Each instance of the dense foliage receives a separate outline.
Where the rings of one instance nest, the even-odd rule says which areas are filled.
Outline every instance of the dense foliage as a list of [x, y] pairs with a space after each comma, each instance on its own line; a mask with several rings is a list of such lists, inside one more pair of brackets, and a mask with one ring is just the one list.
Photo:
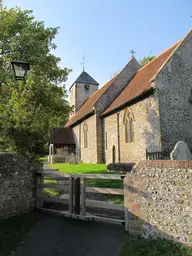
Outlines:
[[[5, 9], [1, 12], [0, 23], [0, 48], [4, 51], [11, 51], [13, 52], [1, 55], [0, 71], [0, 150], [8, 151], [15, 151], [31, 158], [35, 158], [37, 154], [41, 153], [42, 149], [48, 141], [50, 128], [57, 127], [62, 123], [63, 125], [67, 120], [70, 108], [66, 99], [67, 96], [64, 83], [70, 71], [69, 69], [59, 67], [60, 58], [56, 57], [52, 52], [56, 47], [54, 39], [58, 32], [58, 28], [46, 28], [43, 22], [36, 21], [32, 15], [32, 11], [17, 9]], [[20, 59], [20, 54], [17, 50], [22, 46], [24, 50], [22, 59], [30, 63], [31, 69], [28, 75], [26, 83], [19, 81], [14, 81], [12, 71], [10, 65], [11, 60]]]
[[140, 66], [142, 67], [149, 63], [149, 62], [155, 58], [155, 56], [146, 56], [142, 58], [139, 62]]

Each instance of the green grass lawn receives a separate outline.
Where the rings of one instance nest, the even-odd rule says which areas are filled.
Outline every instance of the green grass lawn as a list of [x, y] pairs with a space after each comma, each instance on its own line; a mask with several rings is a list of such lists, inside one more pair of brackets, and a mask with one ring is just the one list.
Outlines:
[[44, 163], [48, 163], [48, 156], [42, 156], [44, 157], [41, 157], [38, 159]]
[[90, 164], [80, 163], [76, 165], [74, 165], [66, 163], [54, 163], [49, 165], [50, 167], [58, 170], [63, 173], [74, 174], [102, 174], [107, 173], [107, 166], [104, 164]]
[[19, 216], [14, 217], [4, 220], [0, 220], [0, 256], [7, 256], [11, 254], [11, 252], [16, 250], [22, 240], [23, 241], [26, 237], [26, 236], [29, 232], [42, 217], [39, 212], [32, 212], [28, 214], [23, 214]]
[[[73, 174], [110, 174], [107, 170], [107, 166], [104, 164], [90, 164], [80, 163], [76, 165], [72, 165], [67, 163], [56, 163], [48, 165], [52, 168], [57, 170], [62, 173]], [[123, 181], [119, 180], [96, 179], [95, 179], [88, 179], [86, 182], [88, 186], [94, 187], [109, 188], [123, 188]], [[123, 204], [124, 200], [123, 196], [115, 195], [106, 195], [107, 199], [111, 202], [117, 204]], [[56, 191], [53, 191], [49, 189], [50, 190], [46, 190], [51, 196], [51, 193], [56, 193]]]
[[[45, 196], [52, 197], [59, 196], [60, 195], [59, 191], [53, 189], [45, 188], [44, 187], [44, 192]], [[45, 176], [44, 182], [45, 184], [52, 183], [56, 183], [56, 181], [55, 180], [51, 180], [48, 178], [47, 180]]]
[[124, 242], [121, 247], [120, 250], [120, 256], [192, 256], [192, 248], [190, 247], [185, 246], [181, 244], [175, 243], [172, 242], [164, 239], [151, 240], [147, 240], [142, 238], [137, 238], [131, 237], [126, 235], [125, 238]]

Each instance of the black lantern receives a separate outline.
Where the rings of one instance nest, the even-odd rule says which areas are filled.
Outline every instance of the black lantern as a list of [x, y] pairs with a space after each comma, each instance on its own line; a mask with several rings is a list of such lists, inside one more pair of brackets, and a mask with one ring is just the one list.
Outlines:
[[16, 80], [20, 80], [25, 81], [27, 74], [30, 69], [30, 67], [29, 63], [26, 62], [21, 60], [16, 60], [18, 61], [12, 61], [11, 63], [14, 73], [15, 78]]

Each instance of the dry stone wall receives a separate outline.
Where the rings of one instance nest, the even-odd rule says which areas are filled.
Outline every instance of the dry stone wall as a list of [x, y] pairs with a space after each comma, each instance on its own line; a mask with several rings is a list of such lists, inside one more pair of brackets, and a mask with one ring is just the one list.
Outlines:
[[142, 161], [134, 167], [131, 173], [127, 174], [124, 182], [125, 194], [125, 205], [126, 229], [129, 233], [142, 235], [142, 236], [147, 238], [151, 237], [154, 238], [158, 237], [176, 240], [182, 242], [192, 245], [192, 199], [191, 201], [192, 193], [192, 161], [170, 160], [164, 161], [156, 160], [154, 161]]
[[35, 205], [35, 174], [39, 169], [41, 165], [35, 165], [30, 163], [22, 157], [14, 153], [0, 153], [0, 219], [4, 219], [12, 216], [31, 211]]

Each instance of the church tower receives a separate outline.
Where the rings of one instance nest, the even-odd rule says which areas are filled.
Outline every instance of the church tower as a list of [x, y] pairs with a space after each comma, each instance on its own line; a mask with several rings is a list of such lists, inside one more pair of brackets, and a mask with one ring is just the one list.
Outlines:
[[70, 106], [74, 106], [74, 111], [72, 115], [71, 113], [71, 116], [79, 110], [79, 109], [88, 98], [94, 93], [98, 90], [98, 82], [93, 79], [88, 73], [83, 70], [83, 71], [80, 75], [72, 85], [69, 90], [70, 94]]

